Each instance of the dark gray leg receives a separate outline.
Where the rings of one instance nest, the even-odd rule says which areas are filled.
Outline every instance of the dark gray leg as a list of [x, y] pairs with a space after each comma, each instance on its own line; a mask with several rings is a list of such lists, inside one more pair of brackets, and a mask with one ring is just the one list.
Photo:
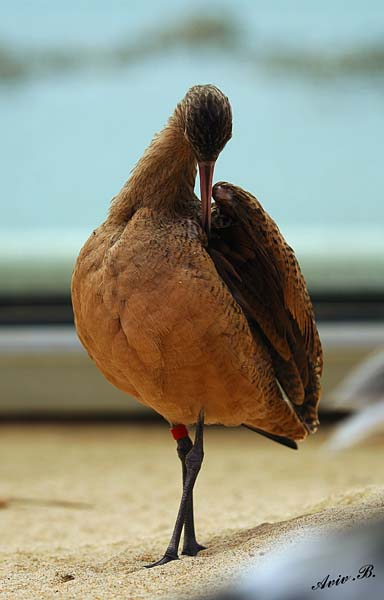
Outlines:
[[162, 559], [154, 563], [146, 566], [149, 568], [156, 566], [165, 564], [173, 560], [178, 559], [178, 550], [182, 531], [185, 521], [189, 504], [187, 503], [192, 501], [192, 492], [198, 474], [200, 470], [204, 455], [203, 448], [204, 413], [201, 410], [197, 423], [194, 443], [186, 455], [184, 463], [185, 467], [185, 473], [181, 500], [174, 528], [170, 542]]
[[[187, 501], [184, 525], [184, 537], [182, 555], [196, 556], [199, 551], [206, 549], [206, 547], [198, 543], [196, 537], [194, 523], [193, 498], [193, 489], [188, 497]], [[182, 464], [182, 473], [183, 489], [185, 484], [187, 471], [186, 464], [186, 458], [193, 446], [192, 442], [189, 436], [181, 438], [177, 441], [177, 452]]]

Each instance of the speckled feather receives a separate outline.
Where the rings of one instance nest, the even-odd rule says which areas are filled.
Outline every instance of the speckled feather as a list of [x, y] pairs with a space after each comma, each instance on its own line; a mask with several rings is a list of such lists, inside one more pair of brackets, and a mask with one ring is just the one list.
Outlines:
[[244, 310], [251, 328], [260, 332], [272, 358], [276, 375], [282, 387], [298, 412], [311, 429], [317, 426], [317, 408], [320, 397], [320, 378], [322, 371], [322, 349], [314, 317], [313, 308], [301, 270], [292, 248], [287, 244], [276, 224], [254, 196], [235, 186], [224, 182], [214, 185], [213, 194], [216, 204], [212, 220], [212, 239], [210, 245], [214, 252], [213, 256], [220, 272], [220, 261], [225, 260], [232, 270], [223, 267], [221, 275]]

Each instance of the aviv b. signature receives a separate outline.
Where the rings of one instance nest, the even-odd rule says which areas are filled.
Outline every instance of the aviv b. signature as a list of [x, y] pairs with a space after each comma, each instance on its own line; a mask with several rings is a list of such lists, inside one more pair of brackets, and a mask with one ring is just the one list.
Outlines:
[[314, 585], [312, 585], [312, 590], [331, 588], [331, 587], [338, 586], [344, 584], [348, 582], [370, 578], [371, 577], [375, 577], [374, 570], [374, 565], [370, 564], [366, 564], [361, 567], [358, 572], [355, 576], [351, 575], [340, 575], [335, 579], [330, 579], [330, 574], [326, 575], [323, 580], [319, 581]]

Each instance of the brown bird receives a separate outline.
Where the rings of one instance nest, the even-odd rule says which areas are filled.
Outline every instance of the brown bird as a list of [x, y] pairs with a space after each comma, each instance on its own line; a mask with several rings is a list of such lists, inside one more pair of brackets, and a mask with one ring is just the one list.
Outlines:
[[[97, 366], [111, 383], [162, 415], [170, 424], [182, 464], [183, 493], [172, 537], [163, 558], [149, 567], [177, 559], [181, 534], [184, 527], [183, 554], [196, 555], [203, 547], [196, 541], [193, 512], [193, 487], [203, 459], [203, 424], [243, 425], [290, 447], [316, 429], [322, 365], [322, 352], [311, 303], [297, 260], [274, 222], [252, 195], [228, 183], [217, 183], [212, 189], [213, 165], [232, 134], [232, 115], [228, 98], [213, 85], [193, 86], [176, 108], [165, 127], [154, 139], [134, 169], [130, 178], [113, 201], [106, 221], [94, 231], [80, 252], [72, 279], [72, 297], [77, 331], [80, 339]], [[200, 173], [201, 203], [194, 193], [197, 165]], [[196, 423], [195, 442], [191, 442], [186, 426]], [[216, 203], [211, 213], [211, 194]]]

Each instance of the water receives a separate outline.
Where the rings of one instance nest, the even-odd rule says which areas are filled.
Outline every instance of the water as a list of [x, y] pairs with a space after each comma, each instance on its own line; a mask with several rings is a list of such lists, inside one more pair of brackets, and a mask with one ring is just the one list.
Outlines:
[[[119, 68], [68, 71], [0, 85], [0, 130], [1, 198], [0, 247], [5, 262], [34, 256], [71, 263], [85, 235], [104, 219], [111, 199], [121, 187], [155, 131], [162, 127], [175, 105], [192, 84], [210, 82], [219, 86], [231, 99], [234, 117], [234, 135], [218, 162], [215, 177], [235, 183], [255, 193], [296, 248], [314, 258], [349, 255], [349, 280], [354, 278], [354, 257], [365, 253], [376, 279], [384, 280], [380, 253], [384, 254], [384, 180], [382, 162], [384, 131], [384, 74], [373, 76], [365, 73], [327, 78], [309, 77], [299, 73], [281, 73], [222, 51], [178, 48]], [[207, 2], [170, 1], [164, 2], [81, 2], [73, 0], [60, 4], [37, 0], [33, 3], [3, 0], [0, 41], [17, 49], [87, 46], [111, 47], [121, 39], [134, 39], [143, 31], [194, 13], [206, 14]], [[310, 3], [304, 0], [267, 2], [244, 0], [233, 1], [210, 3], [209, 14], [234, 14], [243, 29], [244, 45], [256, 52], [284, 47], [328, 53], [362, 47], [380, 40], [384, 31], [384, 9], [380, 0]], [[371, 263], [377, 259], [379, 270]]]

